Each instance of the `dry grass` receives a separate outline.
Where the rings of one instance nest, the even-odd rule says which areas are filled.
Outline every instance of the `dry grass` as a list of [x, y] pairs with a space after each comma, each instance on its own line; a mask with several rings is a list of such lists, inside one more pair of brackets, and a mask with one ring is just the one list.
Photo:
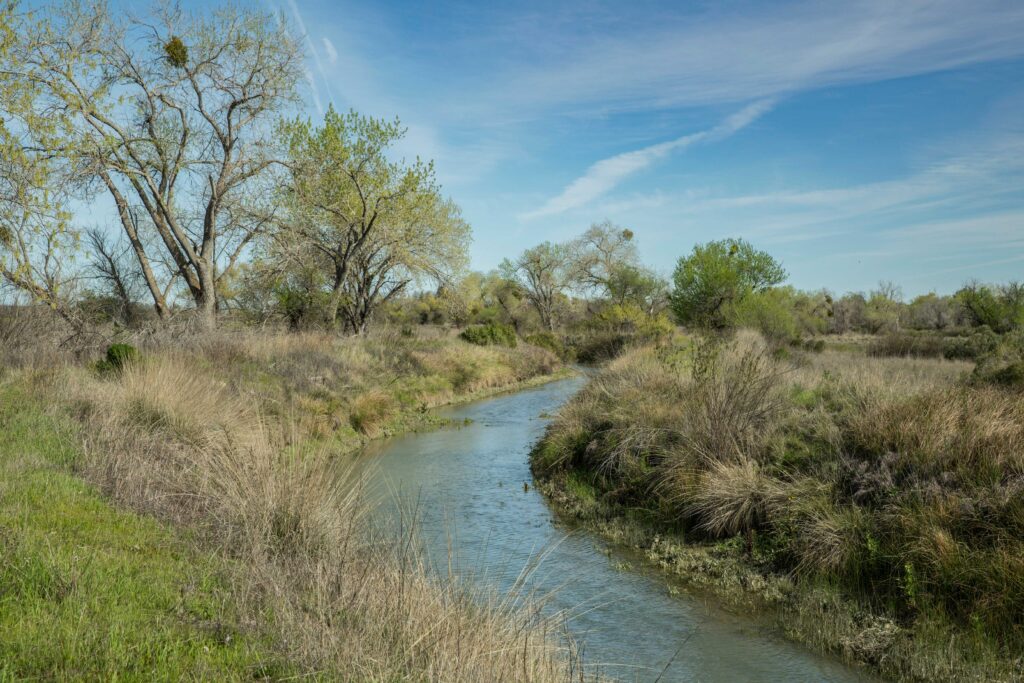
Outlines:
[[[51, 399], [76, 406], [88, 440], [83, 475], [121, 505], [195, 528], [204, 544], [219, 551], [233, 568], [234, 595], [252, 630], [270, 637], [289, 659], [319, 676], [343, 680], [532, 681], [574, 680], [583, 674], [555, 618], [541, 616], [538, 604], [519, 595], [496, 596], [475, 590], [454, 579], [432, 579], [410, 538], [371, 537], [365, 525], [361, 481], [329, 454], [301, 446], [293, 434], [269, 428], [246, 395], [181, 355], [163, 352], [105, 378], [73, 368], [59, 374], [49, 389]], [[290, 352], [313, 353], [303, 342], [268, 342], [259, 350], [271, 357]]]
[[958, 381], [971, 372], [974, 364], [966, 361], [925, 358], [870, 357], [842, 351], [827, 350], [821, 353], [805, 355], [790, 375], [793, 382], [805, 387], [813, 387], [824, 379], [856, 387], [890, 393], [894, 395], [904, 395], [908, 392], [934, 388], [946, 387]]
[[[640, 349], [613, 362], [563, 410], [532, 457], [535, 471], [542, 476], [575, 471], [597, 485], [598, 504], [622, 510], [646, 510], [650, 518], [710, 539], [746, 534], [748, 549], [758, 531], [760, 562], [810, 582], [826, 580], [875, 613], [905, 625], [922, 640], [939, 632], [965, 635], [957, 641], [975, 643], [957, 654], [957, 665], [934, 669], [950, 672], [978, 665], [1001, 671], [1024, 649], [1024, 417], [1020, 393], [969, 383], [970, 363], [937, 359], [887, 358], [832, 350], [776, 362], [751, 335], [742, 335], [722, 349], [701, 341], [673, 350]], [[943, 645], [932, 642], [927, 656], [909, 655], [907, 646], [886, 667], [894, 676], [927, 669]], [[875, 664], [886, 652], [872, 650]]]

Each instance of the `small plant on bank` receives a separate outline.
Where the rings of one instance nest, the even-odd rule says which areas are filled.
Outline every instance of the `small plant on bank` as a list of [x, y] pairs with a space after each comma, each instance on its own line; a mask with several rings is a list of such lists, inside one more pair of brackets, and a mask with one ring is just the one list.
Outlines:
[[517, 338], [513, 326], [496, 323], [490, 323], [485, 325], [478, 325], [467, 328], [460, 333], [460, 338], [470, 343], [482, 346], [499, 345], [513, 348], [517, 346]]
[[567, 359], [572, 356], [572, 352], [566, 346], [554, 333], [548, 332], [540, 332], [526, 337], [525, 341], [530, 344], [550, 351], [562, 359]]
[[103, 359], [97, 362], [96, 369], [101, 373], [121, 372], [128, 365], [136, 362], [140, 359], [140, 354], [137, 348], [129, 344], [120, 343], [109, 346]]

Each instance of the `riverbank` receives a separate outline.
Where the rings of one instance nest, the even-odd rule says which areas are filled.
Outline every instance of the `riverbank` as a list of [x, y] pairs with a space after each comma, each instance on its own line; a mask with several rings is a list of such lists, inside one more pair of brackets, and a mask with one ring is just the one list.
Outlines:
[[1017, 401], [1002, 393], [960, 384], [970, 365], [937, 360], [882, 359], [828, 352], [781, 363], [749, 336], [730, 346], [713, 348], [700, 341], [633, 352], [607, 366], [560, 414], [530, 458], [542, 489], [564, 518], [642, 552], [654, 564], [739, 610], [766, 609], [787, 636], [899, 680], [1016, 680], [1021, 676], [1016, 583], [1024, 574], [1013, 571], [1017, 501], [1005, 488], [1018, 477], [1014, 450], [1024, 427]]
[[[22, 435], [4, 446], [14, 468], [37, 460], [43, 448], [27, 432], [10, 429], [22, 419], [60, 425], [52, 439], [66, 454], [32, 470], [34, 478], [8, 477], [2, 491], [24, 521], [4, 535], [4, 551], [23, 566], [41, 567], [39, 591], [26, 583], [35, 573], [5, 572], [3, 619], [17, 626], [4, 634], [33, 633], [39, 638], [0, 637], [6, 676], [57, 676], [69, 672], [46, 654], [57, 641], [77, 675], [104, 677], [158, 672], [159, 677], [243, 679], [300, 675], [347, 680], [568, 680], [579, 664], [557, 627], [524, 602], [513, 602], [452, 577], [434, 577], [409, 539], [376, 536], [367, 525], [362, 482], [338, 456], [374, 437], [431, 424], [430, 407], [549, 380], [564, 370], [549, 352], [523, 345], [515, 350], [475, 347], [449, 338], [374, 337], [354, 340], [252, 333], [142, 342], [139, 357], [120, 365], [28, 363], [1, 373], [4, 432]], [[51, 534], [52, 518], [42, 513], [37, 483], [47, 492], [67, 486], [84, 506], [64, 506], [59, 533]], [[97, 599], [112, 603], [105, 620], [91, 615]], [[66, 558], [103, 557], [80, 568]], [[154, 546], [177, 559], [163, 564]], [[95, 529], [95, 535], [72, 533], [76, 529]], [[96, 624], [110, 626], [98, 638]]]

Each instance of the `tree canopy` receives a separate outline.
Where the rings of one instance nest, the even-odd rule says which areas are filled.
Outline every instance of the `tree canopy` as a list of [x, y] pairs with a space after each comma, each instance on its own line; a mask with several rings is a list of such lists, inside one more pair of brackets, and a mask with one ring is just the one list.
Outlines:
[[172, 4], [157, 4], [148, 15], [113, 14], [105, 4], [72, 2], [49, 8], [45, 13], [17, 15], [2, 77], [0, 113], [18, 137], [21, 148], [44, 154], [66, 186], [88, 201], [98, 192], [110, 196], [158, 315], [167, 316], [166, 282], [180, 276], [206, 325], [213, 325], [217, 304], [217, 282], [229, 275], [253, 238], [269, 221], [258, 198], [268, 194], [262, 186], [282, 159], [276, 149], [273, 126], [281, 112], [297, 100], [296, 84], [302, 79], [302, 53], [285, 25], [273, 15], [227, 5], [212, 12], [187, 13]]
[[375, 307], [404, 291], [408, 285], [424, 278], [443, 283], [466, 266], [470, 230], [457, 204], [443, 197], [437, 184], [432, 163], [395, 161], [388, 154], [405, 133], [399, 122], [366, 117], [353, 111], [341, 115], [330, 107], [319, 127], [298, 118], [280, 128], [289, 148], [290, 177], [283, 194], [286, 213], [266, 246], [266, 255], [283, 270], [312, 268], [320, 274], [309, 284], [326, 289], [324, 303], [326, 324], [334, 325], [340, 312], [351, 331], [361, 332]]
[[743, 239], [728, 239], [696, 245], [690, 255], [679, 259], [673, 276], [674, 290], [671, 296], [671, 307], [678, 321], [683, 324], [712, 328], [722, 328], [728, 325], [727, 307], [752, 293], [761, 291], [785, 281], [786, 272], [778, 262], [766, 252], [758, 250]]

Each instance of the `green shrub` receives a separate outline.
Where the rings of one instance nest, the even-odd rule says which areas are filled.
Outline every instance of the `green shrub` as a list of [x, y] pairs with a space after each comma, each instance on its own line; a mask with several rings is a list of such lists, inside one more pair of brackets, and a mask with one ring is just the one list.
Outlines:
[[874, 339], [869, 345], [867, 351], [868, 355], [879, 357], [917, 357], [940, 358], [945, 355], [946, 347], [945, 340], [940, 336], [932, 334], [904, 334], [889, 334]]
[[999, 336], [987, 326], [982, 326], [974, 333], [969, 336], [949, 337], [945, 341], [944, 357], [948, 359], [976, 360], [995, 351], [999, 344]]
[[982, 354], [979, 358], [972, 377], [976, 383], [989, 384], [1007, 387], [1024, 388], [1024, 331], [1011, 334], [1003, 335], [993, 350]]
[[568, 342], [578, 360], [585, 363], [599, 362], [617, 357], [626, 349], [660, 341], [670, 337], [675, 327], [664, 313], [651, 315], [633, 303], [607, 305], [588, 320], [585, 324]]
[[801, 331], [791, 294], [787, 289], [777, 288], [762, 292], [754, 293], [727, 308], [726, 317], [732, 327], [745, 327], [759, 331], [772, 344], [783, 344], [798, 341], [801, 335]]
[[105, 357], [96, 364], [96, 368], [101, 372], [120, 372], [126, 365], [139, 361], [140, 354], [137, 348], [129, 344], [117, 343], [109, 346], [106, 352]]
[[482, 346], [499, 345], [514, 348], [517, 344], [517, 338], [513, 326], [496, 323], [491, 323], [486, 325], [478, 325], [467, 328], [460, 333], [460, 338], [470, 343]]
[[573, 354], [559, 338], [554, 334], [550, 332], [543, 332], [529, 335], [524, 340], [530, 344], [550, 351], [562, 359], [569, 359]]

